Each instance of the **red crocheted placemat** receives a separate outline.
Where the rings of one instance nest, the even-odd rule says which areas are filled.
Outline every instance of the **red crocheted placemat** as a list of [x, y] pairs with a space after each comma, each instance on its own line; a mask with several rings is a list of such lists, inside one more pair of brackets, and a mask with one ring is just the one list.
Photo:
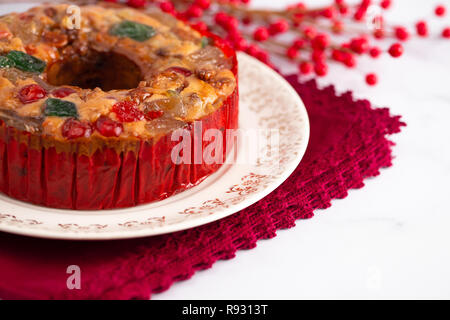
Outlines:
[[[233, 258], [237, 250], [254, 248], [258, 240], [275, 237], [278, 229], [294, 227], [296, 219], [312, 218], [314, 209], [328, 208], [332, 199], [345, 197], [349, 189], [362, 187], [364, 178], [379, 175], [379, 168], [391, 166], [392, 157], [391, 150], [393, 143], [387, 139], [388, 135], [399, 132], [403, 124], [399, 118], [390, 115], [388, 109], [373, 109], [367, 100], [354, 101], [350, 92], [337, 96], [332, 86], [320, 90], [313, 81], [302, 84], [297, 82], [296, 76], [288, 76], [288, 80], [300, 94], [308, 110], [311, 126], [311, 136], [309, 146], [304, 158], [293, 174], [277, 189], [262, 200], [248, 208], [225, 219], [197, 228], [166, 235], [133, 240], [101, 242], [75, 242], [33, 239], [0, 233], [0, 298], [71, 299], [147, 299], [154, 293], [166, 290], [176, 281], [188, 279], [198, 270], [210, 268], [216, 260]], [[66, 285], [68, 265], [79, 265], [82, 271], [82, 290], [68, 290]]]

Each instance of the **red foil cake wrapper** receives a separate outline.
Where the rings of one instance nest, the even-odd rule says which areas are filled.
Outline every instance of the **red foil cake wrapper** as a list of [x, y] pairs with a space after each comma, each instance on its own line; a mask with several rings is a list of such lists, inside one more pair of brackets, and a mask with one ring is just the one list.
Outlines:
[[[199, 163], [193, 160], [189, 163], [174, 164], [171, 155], [173, 149], [181, 141], [173, 141], [171, 132], [156, 141], [140, 140], [134, 151], [119, 152], [114, 148], [105, 147], [96, 151], [90, 156], [78, 152], [83, 142], [68, 142], [70, 151], [62, 151], [53, 146], [49, 147], [45, 136], [36, 135], [7, 125], [4, 121], [0, 120], [0, 191], [15, 199], [55, 208], [91, 210], [129, 207], [163, 199], [196, 185], [220, 168], [223, 163]], [[182, 128], [190, 132], [192, 148], [198, 144], [197, 139], [201, 140], [202, 149], [212, 142], [201, 139], [207, 129], [219, 129], [222, 134], [224, 147], [228, 144], [226, 130], [238, 128], [238, 86], [216, 111], [193, 123], [188, 123]], [[233, 59], [233, 72], [237, 78], [237, 59], [234, 51], [215, 35], [203, 32], [207, 36], [214, 40], [216, 46], [222, 50], [225, 55]], [[197, 134], [194, 129], [201, 122], [202, 134]], [[223, 160], [226, 156], [227, 148], [223, 148]]]

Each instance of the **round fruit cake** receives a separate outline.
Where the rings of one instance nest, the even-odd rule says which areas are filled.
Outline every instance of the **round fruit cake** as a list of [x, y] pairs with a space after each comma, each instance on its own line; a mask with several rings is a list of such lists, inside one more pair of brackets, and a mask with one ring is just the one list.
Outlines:
[[[196, 185], [206, 177], [220, 168], [222, 162], [194, 161], [195, 154], [189, 156], [192, 161], [173, 161], [172, 153], [181, 140], [173, 139], [173, 133], [181, 129], [189, 134], [190, 145], [204, 148], [212, 141], [205, 141], [201, 135], [209, 129], [218, 129], [226, 146], [226, 130], [237, 128], [238, 106], [237, 65], [235, 52], [214, 35], [196, 30], [171, 16], [158, 11], [141, 11], [117, 5], [89, 5], [75, 7], [64, 4], [52, 5], [48, 4], [33, 8], [23, 13], [13, 13], [0, 17], [0, 191], [16, 199], [56, 208], [85, 209], [99, 209], [127, 207], [162, 199]], [[220, 153], [225, 158], [227, 148], [221, 148]], [[179, 155], [185, 160], [184, 150]]]

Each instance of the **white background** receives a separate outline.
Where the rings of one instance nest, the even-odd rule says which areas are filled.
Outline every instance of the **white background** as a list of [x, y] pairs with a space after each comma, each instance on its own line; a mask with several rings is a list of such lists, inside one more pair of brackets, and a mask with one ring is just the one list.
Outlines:
[[[154, 299], [253, 299], [368, 298], [450, 298], [450, 45], [450, 41], [433, 36], [428, 39], [415, 39], [405, 44], [405, 56], [396, 60], [386, 56], [378, 60], [363, 59], [356, 70], [349, 70], [342, 67], [333, 67], [328, 77], [321, 79], [320, 84], [334, 84], [340, 92], [352, 90], [357, 97], [367, 98], [376, 106], [388, 106], [394, 114], [400, 114], [409, 125], [393, 138], [398, 145], [394, 148], [394, 167], [382, 170], [380, 176], [367, 180], [364, 188], [350, 191], [348, 198], [333, 201], [332, 208], [316, 211], [316, 216], [309, 220], [298, 221], [296, 227], [278, 232], [275, 239], [260, 241], [255, 249], [238, 252], [235, 259], [217, 262], [211, 269], [199, 272], [189, 280], [177, 283], [168, 291], [153, 296]], [[450, 1], [395, 0], [387, 18], [391, 21], [412, 27], [418, 19], [426, 18], [438, 32], [445, 25], [450, 26], [450, 12], [443, 18], [432, 17], [436, 3], [445, 3], [450, 11]], [[377, 87], [368, 87], [364, 82], [364, 74], [376, 70], [381, 81]], [[254, 0], [254, 6], [273, 6], [276, 1]], [[278, 0], [276, 6], [296, 2]], [[304, 1], [308, 3], [326, 3], [330, 1]], [[390, 42], [380, 42], [386, 48]]]
[[[394, 167], [382, 170], [380, 177], [367, 180], [364, 189], [351, 190], [347, 199], [333, 201], [332, 207], [325, 210], [317, 211], [314, 219], [298, 221], [296, 228], [280, 231], [275, 239], [259, 241], [256, 249], [237, 252], [236, 259], [216, 262], [212, 269], [199, 272], [188, 281], [177, 282], [166, 292], [154, 295], [153, 299], [231, 299], [390, 298], [450, 298], [450, 192], [448, 184], [450, 176], [450, 41], [433, 36], [428, 39], [413, 39], [405, 45], [405, 56], [396, 60], [386, 56], [376, 60], [362, 59], [356, 71], [337, 66], [332, 67], [329, 76], [320, 80], [321, 85], [334, 84], [340, 93], [350, 89], [358, 98], [367, 98], [376, 106], [388, 106], [394, 114], [400, 114], [409, 125], [393, 138], [398, 145], [394, 148]], [[450, 11], [444, 19], [437, 19], [432, 14], [435, 4], [444, 3], [450, 8], [450, 0], [395, 0], [393, 8], [387, 16], [388, 20], [411, 26], [419, 19], [427, 18], [438, 32], [445, 25], [450, 26]], [[364, 82], [364, 75], [374, 70], [380, 75], [380, 85], [369, 88]], [[283, 6], [294, 1], [253, 0], [255, 6]], [[310, 1], [305, 2], [319, 5], [330, 1]], [[387, 48], [388, 42], [379, 44]]]

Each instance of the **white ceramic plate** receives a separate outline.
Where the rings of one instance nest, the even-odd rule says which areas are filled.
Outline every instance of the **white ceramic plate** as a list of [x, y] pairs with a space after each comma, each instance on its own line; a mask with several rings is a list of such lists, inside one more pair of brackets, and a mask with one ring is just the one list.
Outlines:
[[[196, 187], [159, 202], [125, 209], [94, 211], [81, 211], [52, 209], [28, 204], [0, 194], [0, 231], [36, 237], [59, 239], [99, 240], [133, 238], [163, 234], [188, 229], [221, 219], [245, 208], [261, 199], [280, 185], [296, 168], [305, 152], [309, 136], [309, 124], [306, 110], [300, 98], [289, 84], [278, 74], [258, 61], [244, 54], [239, 54], [239, 74], [240, 104], [239, 127], [246, 132], [267, 132], [267, 130], [278, 130], [278, 142], [273, 140], [274, 135], [259, 135], [258, 145], [252, 147], [258, 149], [254, 161], [250, 161], [248, 153], [249, 145], [242, 143], [238, 146], [235, 164], [227, 164]], [[270, 143], [275, 152], [268, 156], [263, 152]], [[27, 9], [22, 6], [8, 5], [7, 11]], [[4, 5], [0, 5], [0, 14], [6, 13]]]
[[[37, 206], [12, 199], [4, 195], [0, 195], [0, 231], [30, 236], [59, 239], [98, 240], [131, 238], [156, 235], [183, 230], [205, 224], [228, 216], [258, 201], [279, 186], [296, 168], [305, 152], [309, 136], [309, 125], [308, 118], [304, 105], [292, 87], [279, 75], [255, 59], [243, 54], [239, 54], [240, 111], [239, 120], [240, 129], [255, 132], [278, 129], [278, 142], [272, 138], [277, 136], [260, 135], [256, 162], [248, 158], [248, 145], [242, 142], [237, 150], [236, 161], [232, 164], [226, 164], [217, 172], [195, 187], [162, 201], [125, 209], [93, 211], [60, 210]], [[279, 149], [268, 156], [263, 152], [271, 142], [273, 150]]]

